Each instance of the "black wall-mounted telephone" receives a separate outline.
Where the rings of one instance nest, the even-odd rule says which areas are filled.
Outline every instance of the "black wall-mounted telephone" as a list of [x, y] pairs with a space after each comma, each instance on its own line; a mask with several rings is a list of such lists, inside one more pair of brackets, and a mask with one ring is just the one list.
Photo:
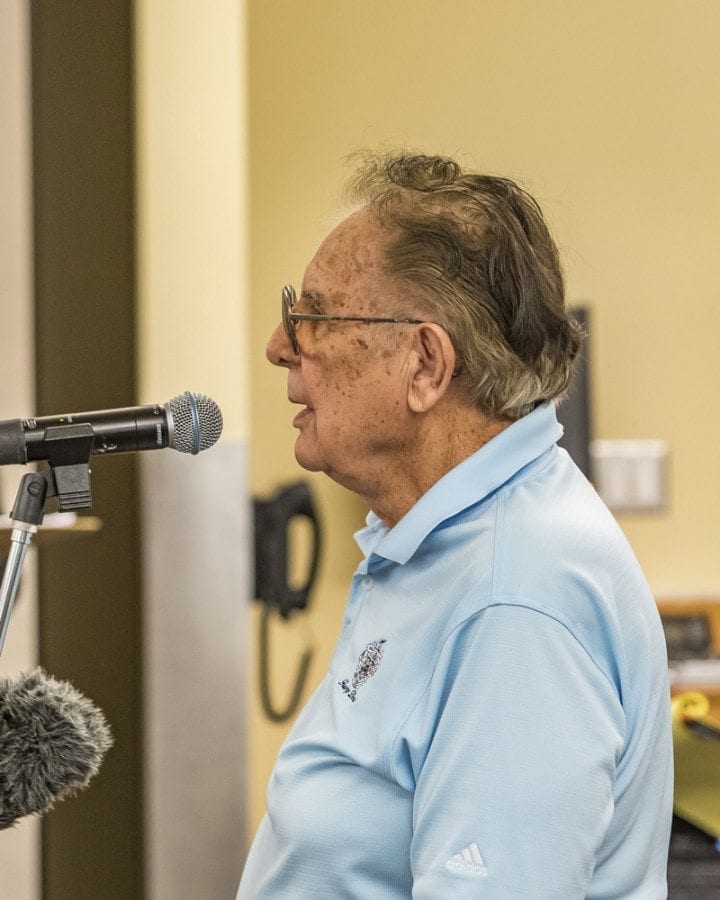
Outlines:
[[[301, 699], [313, 653], [309, 647], [303, 652], [289, 702], [284, 709], [277, 709], [272, 700], [269, 681], [269, 632], [271, 616], [276, 612], [286, 621], [294, 611], [306, 609], [317, 573], [321, 549], [321, 531], [312, 497], [307, 482], [297, 482], [281, 488], [268, 500], [254, 500], [255, 544], [255, 598], [264, 604], [260, 622], [259, 643], [259, 681], [263, 710], [271, 721], [282, 722], [290, 718], [296, 711]], [[299, 586], [291, 586], [289, 569], [291, 524], [298, 518], [307, 520], [311, 527], [312, 540], [308, 570], [304, 583]]]

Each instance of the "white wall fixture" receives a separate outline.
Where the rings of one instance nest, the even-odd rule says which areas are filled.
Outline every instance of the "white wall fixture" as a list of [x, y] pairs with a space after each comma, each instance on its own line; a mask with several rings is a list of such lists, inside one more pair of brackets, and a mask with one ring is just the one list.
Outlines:
[[662, 512], [668, 506], [668, 487], [669, 473], [668, 468], [669, 447], [665, 440], [594, 440], [590, 448], [592, 464], [593, 481], [597, 491], [611, 510], [634, 512]]

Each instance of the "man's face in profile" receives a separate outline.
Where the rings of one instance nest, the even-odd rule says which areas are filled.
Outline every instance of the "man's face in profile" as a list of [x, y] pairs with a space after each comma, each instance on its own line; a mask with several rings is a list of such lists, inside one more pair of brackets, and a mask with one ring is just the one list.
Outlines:
[[[367, 494], [367, 487], [387, 476], [389, 466], [395, 465], [407, 450], [410, 420], [403, 374], [403, 345], [411, 345], [411, 326], [337, 322], [298, 322], [296, 327], [300, 351], [296, 356], [281, 325], [277, 327], [268, 344], [267, 355], [271, 362], [288, 368], [288, 398], [303, 407], [292, 423], [299, 431], [294, 453], [300, 465], [311, 471], [321, 471], [353, 490]], [[327, 237], [307, 267], [295, 312], [347, 316], [382, 316], [402, 308], [402, 287], [387, 275], [382, 252], [384, 235], [371, 214], [362, 209], [348, 217]]]

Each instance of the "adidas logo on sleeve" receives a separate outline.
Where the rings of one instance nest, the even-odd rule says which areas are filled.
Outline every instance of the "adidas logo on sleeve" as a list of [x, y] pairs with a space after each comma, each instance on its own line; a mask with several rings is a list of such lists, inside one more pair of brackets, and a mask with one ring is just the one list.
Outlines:
[[478, 847], [477, 843], [474, 842], [447, 861], [446, 866], [449, 871], [459, 874], [466, 874], [481, 877], [487, 876], [488, 872]]

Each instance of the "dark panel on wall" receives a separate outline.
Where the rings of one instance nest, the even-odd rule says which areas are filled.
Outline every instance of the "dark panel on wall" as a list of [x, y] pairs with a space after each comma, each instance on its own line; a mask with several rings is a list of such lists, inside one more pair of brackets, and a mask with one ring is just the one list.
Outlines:
[[590, 444], [592, 437], [591, 402], [591, 355], [589, 325], [589, 314], [586, 308], [576, 307], [571, 312], [586, 332], [586, 338], [579, 354], [573, 379], [567, 394], [558, 408], [558, 419], [564, 428], [564, 434], [558, 445], [565, 448], [578, 466], [588, 479], [592, 480], [592, 463], [590, 455]]
[[[32, 9], [33, 148], [35, 236], [37, 409], [39, 415], [125, 406], [135, 404], [135, 269], [133, 31], [132, 0], [33, 0]], [[43, 896], [49, 900], [132, 900], [143, 897], [141, 607], [138, 500], [135, 456], [94, 459], [92, 469], [93, 513], [105, 522], [101, 533], [40, 550], [40, 652], [42, 665], [54, 676], [67, 679], [105, 710], [116, 740], [90, 790], [61, 804], [43, 819]]]

